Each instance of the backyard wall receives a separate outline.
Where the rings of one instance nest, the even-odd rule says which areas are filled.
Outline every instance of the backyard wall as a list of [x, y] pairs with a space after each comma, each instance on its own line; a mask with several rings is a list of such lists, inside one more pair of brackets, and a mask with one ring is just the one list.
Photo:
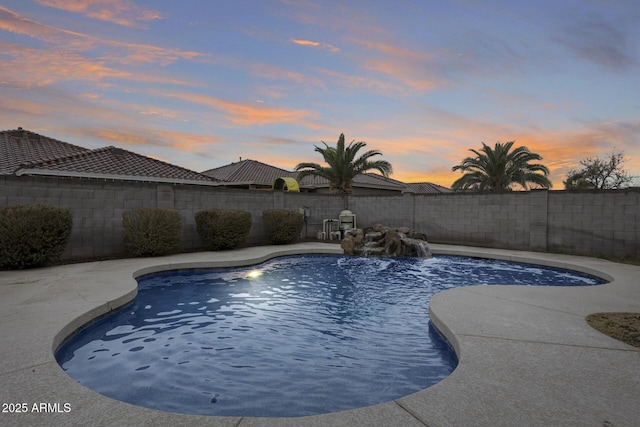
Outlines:
[[640, 189], [572, 192], [542, 190], [501, 194], [454, 193], [431, 195], [356, 195], [347, 197], [324, 194], [275, 192], [204, 186], [61, 178], [0, 176], [0, 207], [35, 202], [52, 204], [73, 209], [74, 226], [69, 246], [64, 254], [65, 258], [101, 257], [122, 253], [122, 213], [128, 210], [145, 207], [159, 207], [177, 209], [183, 218], [183, 234], [182, 245], [185, 250], [198, 249], [201, 245], [195, 227], [194, 213], [204, 209], [241, 209], [251, 212], [253, 223], [249, 238], [250, 243], [263, 243], [262, 211], [268, 209], [294, 209], [307, 208], [310, 215], [303, 230], [305, 237], [314, 238], [324, 219], [337, 218], [340, 211], [347, 208], [357, 214], [357, 224], [360, 228], [379, 223], [391, 226], [408, 226], [427, 235], [430, 242], [539, 251], [558, 251], [592, 255], [640, 256]]

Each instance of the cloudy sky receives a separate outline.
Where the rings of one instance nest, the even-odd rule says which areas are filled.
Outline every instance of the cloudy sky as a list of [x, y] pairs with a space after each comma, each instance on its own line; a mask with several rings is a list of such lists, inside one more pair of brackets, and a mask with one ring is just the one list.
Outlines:
[[460, 175], [450, 168], [470, 154], [467, 149], [513, 140], [542, 155], [556, 189], [560, 189], [567, 170], [585, 158], [623, 151], [628, 159], [624, 168], [640, 176], [640, 3], [636, 0], [451, 0], [355, 0], [351, 1], [307, 0], [0, 0], [0, 127], [4, 130], [22, 128], [90, 148], [114, 145], [199, 171], [250, 158], [288, 169], [303, 161], [322, 162], [313, 145], [335, 144], [341, 132], [350, 140], [367, 141], [367, 149], [379, 149], [394, 168], [393, 178], [405, 181], [429, 181], [448, 186]]

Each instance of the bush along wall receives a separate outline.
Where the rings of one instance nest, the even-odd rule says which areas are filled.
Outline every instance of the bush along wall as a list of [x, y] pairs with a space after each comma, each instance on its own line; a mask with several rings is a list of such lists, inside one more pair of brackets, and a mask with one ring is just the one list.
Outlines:
[[68, 243], [73, 224], [72, 212], [68, 209], [44, 204], [30, 204], [28, 205], [16, 205], [0, 209], [0, 269], [11, 269], [30, 268], [44, 266], [60, 257]]
[[135, 256], [159, 256], [179, 252], [182, 230], [182, 223], [180, 214], [177, 210], [158, 208], [143, 208], [124, 212], [123, 215], [123, 224], [124, 230], [123, 237], [125, 250], [129, 253]]
[[301, 235], [304, 222], [304, 215], [298, 211], [292, 210], [265, 210], [263, 213], [263, 223], [267, 241], [272, 244], [289, 244], [298, 241]]
[[394, 195], [375, 194], [344, 196], [327, 194], [259, 191], [208, 186], [120, 181], [0, 175], [0, 208], [27, 203], [46, 203], [71, 208], [74, 222], [70, 241], [62, 255], [65, 259], [121, 256], [123, 249], [122, 212], [136, 208], [159, 206], [178, 210], [183, 218], [181, 249], [194, 250], [203, 246], [193, 219], [196, 212], [214, 207], [221, 209], [243, 209], [251, 212], [253, 223], [247, 242], [251, 244], [266, 243], [261, 212], [266, 209], [281, 209], [296, 210], [304, 206], [309, 208], [310, 215], [302, 226], [310, 225], [308, 237], [313, 237], [323, 226], [323, 220], [337, 218], [340, 211], [347, 207], [358, 215], [357, 220], [361, 227], [378, 223], [402, 225], [427, 234], [431, 242], [531, 251], [555, 251], [594, 256], [640, 257], [640, 187], [615, 190], [557, 191], [536, 190], [527, 192], [487, 193], [414, 194]]
[[252, 222], [251, 213], [247, 211], [237, 210], [229, 210], [214, 209], [201, 211], [195, 213], [196, 229], [206, 249], [211, 250], [217, 250], [234, 249], [246, 241], [250, 231]]

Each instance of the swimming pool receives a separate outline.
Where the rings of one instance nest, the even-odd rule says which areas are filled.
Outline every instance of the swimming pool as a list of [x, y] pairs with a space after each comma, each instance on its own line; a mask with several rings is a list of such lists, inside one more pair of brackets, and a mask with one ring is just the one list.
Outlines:
[[429, 325], [428, 306], [430, 296], [443, 289], [469, 284], [595, 285], [603, 281], [582, 274], [536, 266], [470, 258], [438, 256], [430, 259], [384, 259], [313, 255], [279, 258], [248, 268], [174, 271], [139, 278], [139, 294], [135, 301], [112, 315], [97, 321], [74, 336], [58, 350], [56, 357], [63, 369], [80, 383], [104, 395], [141, 406], [182, 413], [255, 416], [298, 416], [331, 412], [384, 402], [421, 390], [447, 377], [456, 365], [455, 355]]

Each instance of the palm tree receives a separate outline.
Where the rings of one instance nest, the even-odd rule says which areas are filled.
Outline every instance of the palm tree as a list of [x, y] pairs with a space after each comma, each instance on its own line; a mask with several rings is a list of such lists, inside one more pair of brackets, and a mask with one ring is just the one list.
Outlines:
[[323, 140], [324, 148], [315, 146], [315, 151], [320, 153], [323, 157], [328, 166], [323, 166], [316, 163], [307, 162], [298, 164], [294, 169], [299, 172], [297, 180], [301, 181], [304, 177], [311, 175], [318, 176], [328, 179], [330, 183], [330, 192], [340, 194], [352, 194], [352, 182], [355, 177], [370, 170], [378, 170], [383, 176], [388, 177], [392, 172], [392, 167], [389, 162], [382, 160], [371, 161], [370, 158], [383, 154], [377, 150], [370, 150], [361, 155], [356, 160], [356, 155], [359, 150], [367, 145], [365, 142], [356, 142], [352, 141], [349, 145], [345, 147], [345, 139], [344, 134], [340, 134], [336, 147], [330, 147]]
[[452, 184], [452, 189], [456, 191], [465, 190], [492, 191], [511, 191], [514, 184], [520, 185], [523, 189], [528, 190], [528, 182], [543, 188], [549, 188], [553, 185], [547, 177], [549, 170], [543, 165], [529, 162], [541, 160], [542, 156], [531, 152], [524, 146], [519, 147], [510, 152], [515, 140], [504, 144], [496, 143], [494, 149], [482, 143], [483, 147], [480, 151], [469, 149], [477, 156], [465, 158], [460, 164], [453, 167], [452, 171], [461, 170], [465, 174]]

